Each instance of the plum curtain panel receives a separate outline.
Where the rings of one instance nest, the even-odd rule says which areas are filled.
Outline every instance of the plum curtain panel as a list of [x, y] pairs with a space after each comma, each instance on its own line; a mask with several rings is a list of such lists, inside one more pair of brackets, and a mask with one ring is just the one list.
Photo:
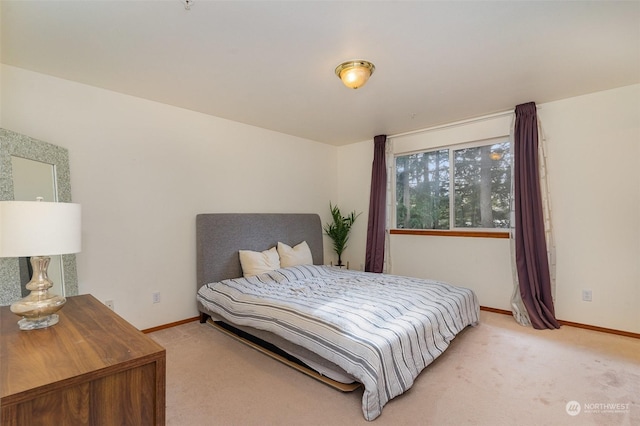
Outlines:
[[365, 271], [379, 273], [383, 272], [384, 264], [386, 217], [387, 170], [386, 163], [386, 135], [379, 135], [374, 137], [374, 157], [373, 161], [370, 198], [366, 248]]
[[[515, 123], [513, 132], [514, 166], [514, 214], [515, 224], [514, 233], [516, 274], [515, 279], [516, 287], [512, 305], [514, 309], [514, 316], [518, 322], [525, 323], [527, 318], [532, 326], [537, 329], [560, 328], [559, 324], [555, 317], [551, 276], [547, 246], [547, 227], [545, 221], [545, 200], [541, 195], [538, 122], [535, 102], [531, 102], [515, 106]], [[526, 308], [526, 313], [519, 310], [518, 306]]]

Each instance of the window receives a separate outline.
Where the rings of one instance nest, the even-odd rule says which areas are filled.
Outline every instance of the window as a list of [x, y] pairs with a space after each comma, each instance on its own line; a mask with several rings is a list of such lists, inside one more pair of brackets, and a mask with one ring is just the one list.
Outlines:
[[511, 156], [510, 143], [506, 138], [398, 156], [395, 162], [396, 227], [410, 229], [434, 229], [438, 230], [461, 229], [509, 229], [511, 181]]

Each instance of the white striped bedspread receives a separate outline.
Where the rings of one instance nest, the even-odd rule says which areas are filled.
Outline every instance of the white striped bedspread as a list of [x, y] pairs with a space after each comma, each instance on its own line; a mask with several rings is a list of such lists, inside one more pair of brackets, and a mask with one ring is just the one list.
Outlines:
[[198, 292], [197, 298], [206, 308], [233, 323], [272, 332], [315, 353], [341, 367], [364, 385], [362, 407], [365, 419], [372, 420], [380, 415], [383, 407], [389, 400], [409, 389], [420, 372], [446, 349], [454, 337], [467, 326], [479, 322], [479, 304], [472, 290], [429, 280], [347, 270], [324, 266], [304, 265], [281, 269], [249, 278], [232, 279], [203, 286]]

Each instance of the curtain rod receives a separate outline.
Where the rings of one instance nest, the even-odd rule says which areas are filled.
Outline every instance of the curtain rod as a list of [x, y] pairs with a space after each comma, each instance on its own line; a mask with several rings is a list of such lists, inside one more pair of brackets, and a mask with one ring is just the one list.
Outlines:
[[504, 116], [512, 114], [516, 111], [513, 108], [512, 110], [504, 111], [483, 116], [479, 117], [472, 118], [451, 123], [444, 124], [422, 129], [391, 135], [387, 138], [394, 138], [421, 133], [453, 127], [471, 123], [478, 122], [490, 119]]

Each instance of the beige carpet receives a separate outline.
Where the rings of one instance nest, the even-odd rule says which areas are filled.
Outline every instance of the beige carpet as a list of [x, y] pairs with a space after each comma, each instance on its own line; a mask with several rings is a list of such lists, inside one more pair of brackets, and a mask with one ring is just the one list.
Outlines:
[[[355, 425], [359, 424], [398, 425], [640, 425], [640, 340], [564, 326], [561, 330], [537, 331], [517, 325], [510, 316], [482, 311], [480, 325], [462, 332], [443, 355], [423, 371], [409, 391], [389, 402], [380, 417], [373, 422], [364, 421], [361, 409], [361, 391], [343, 394], [263, 355], [204, 324], [194, 322], [149, 334], [167, 349], [167, 425]], [[580, 413], [567, 414], [567, 403], [576, 400]]]

